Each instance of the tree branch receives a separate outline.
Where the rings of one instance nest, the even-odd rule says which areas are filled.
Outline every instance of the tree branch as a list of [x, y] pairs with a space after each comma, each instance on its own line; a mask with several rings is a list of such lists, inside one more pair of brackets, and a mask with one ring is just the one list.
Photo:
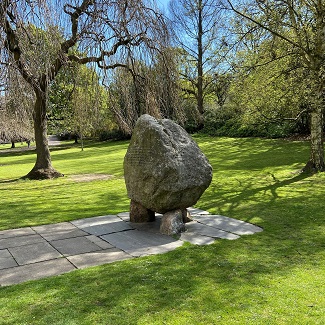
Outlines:
[[242, 12], [236, 9], [230, 0], [227, 0], [228, 4], [229, 4], [232, 11], [233, 11], [240, 16], [250, 21], [258, 26], [263, 29], [280, 38], [297, 48], [298, 48], [304, 52], [305, 54], [310, 55], [309, 49], [294, 41], [282, 34], [262, 23], [250, 16], [249, 16]]

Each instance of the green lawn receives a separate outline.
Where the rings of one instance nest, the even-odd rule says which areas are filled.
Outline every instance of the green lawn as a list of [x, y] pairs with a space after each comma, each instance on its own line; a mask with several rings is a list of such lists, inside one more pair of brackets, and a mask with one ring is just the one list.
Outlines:
[[[307, 175], [297, 173], [308, 159], [309, 143], [278, 140], [215, 138], [201, 136], [195, 138], [213, 166], [214, 175], [212, 184], [196, 205], [213, 213], [220, 214], [254, 223], [264, 228], [263, 232], [250, 236], [243, 236], [236, 241], [218, 240], [210, 246], [196, 246], [188, 244], [168, 254], [140, 258], [76, 271], [56, 277], [0, 288], [0, 324], [113, 324], [187, 324], [325, 324], [325, 174]], [[0, 230], [19, 227], [57, 222], [127, 211], [129, 202], [126, 193], [123, 177], [123, 158], [129, 142], [88, 143], [84, 151], [68, 143], [52, 150], [53, 166], [67, 176], [60, 179], [45, 181], [18, 180], [33, 167], [35, 156], [33, 151], [13, 151], [8, 153], [5, 146], [0, 146]], [[71, 175], [91, 173], [112, 175], [112, 179], [87, 182], [75, 182]]]

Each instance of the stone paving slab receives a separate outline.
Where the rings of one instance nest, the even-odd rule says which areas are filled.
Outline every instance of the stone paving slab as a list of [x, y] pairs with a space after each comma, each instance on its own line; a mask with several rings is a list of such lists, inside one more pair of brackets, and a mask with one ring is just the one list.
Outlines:
[[81, 254], [101, 250], [102, 248], [92, 242], [88, 239], [84, 237], [77, 237], [73, 238], [69, 238], [60, 240], [52, 241], [51, 240], [51, 245], [63, 255], [65, 256]]
[[182, 241], [186, 241], [189, 242], [194, 245], [209, 245], [214, 243], [215, 242], [215, 238], [210, 237], [197, 234], [195, 233], [185, 232], [181, 234], [180, 238]]
[[15, 260], [19, 265], [29, 264], [43, 261], [50, 260], [63, 256], [56, 250], [47, 242], [40, 242], [38, 243], [15, 247], [8, 249], [11, 254]]
[[103, 249], [113, 248], [115, 246], [113, 246], [107, 242], [94, 235], [89, 235], [84, 237], [86, 238], [93, 243]]
[[125, 231], [127, 232], [115, 233], [101, 236], [101, 238], [107, 241], [114, 246], [122, 250], [135, 257], [145, 255], [156, 254], [152, 252], [166, 252], [171, 249], [173, 249], [177, 246], [181, 246], [184, 242], [180, 242], [172, 245], [167, 245], [178, 241], [170, 237], [165, 235], [159, 234], [155, 234], [143, 231], [135, 230]]
[[24, 228], [10, 229], [8, 230], [0, 231], [0, 239], [4, 239], [7, 238], [20, 236], [31, 235], [35, 234], [35, 231], [32, 230], [32, 228], [28, 227]]
[[2, 249], [4, 250], [0, 250], [0, 258], [6, 258], [11, 257], [11, 256], [10, 252], [6, 249]]
[[[120, 212], [122, 213], [118, 213], [117, 216], [121, 219], [126, 222], [130, 222], [130, 213], [128, 212]], [[155, 216], [156, 220], [161, 218], [163, 215], [159, 213], [155, 213]]]
[[91, 226], [82, 228], [82, 229], [88, 233], [96, 236], [100, 236], [106, 234], [115, 233], [124, 231], [128, 230], [132, 230], [135, 228], [130, 227], [129, 224], [121, 220], [120, 221], [112, 223], [106, 223], [104, 224]]
[[3, 249], [5, 250], [0, 250], [0, 270], [3, 269], [9, 268], [13, 267], [18, 266], [18, 265], [10, 253], [7, 249]]
[[160, 230], [161, 219], [160, 218], [156, 218], [156, 220], [151, 222], [137, 223], [129, 222], [130, 225], [135, 229], [148, 232], [155, 233], [161, 235]]
[[46, 277], [62, 274], [76, 269], [68, 260], [64, 258], [54, 260], [25, 265], [7, 269], [0, 270], [0, 285], [2, 286], [14, 284], [23, 282], [31, 280], [40, 279]]
[[75, 226], [68, 222], [61, 222], [63, 223], [52, 224], [33, 227], [31, 228], [47, 240], [50, 241], [69, 238], [88, 235], [87, 234], [87, 233], [81, 230]]
[[186, 224], [187, 231], [181, 234], [179, 240], [172, 237], [160, 234], [159, 230], [162, 216], [158, 213], [154, 222], [138, 224], [129, 222], [129, 212], [112, 215], [102, 216], [48, 225], [0, 231], [0, 285], [8, 285], [34, 279], [65, 273], [77, 268], [81, 268], [108, 263], [130, 258], [155, 254], [165, 253], [183, 245], [184, 241], [188, 241], [196, 245], [205, 245], [212, 244], [216, 238], [235, 239], [244, 234], [251, 234], [263, 230], [259, 227], [239, 220], [217, 215], [208, 215], [206, 211], [190, 207], [190, 212], [195, 220]]
[[125, 222], [120, 219], [119, 217], [110, 215], [111, 216], [103, 216], [72, 221], [72, 225], [73, 224], [84, 231], [92, 235], [99, 236], [101, 235], [130, 230], [134, 229]]
[[211, 237], [215, 239], [218, 238], [231, 240], [238, 239], [240, 236], [217, 228], [208, 226], [204, 224], [202, 224], [196, 221], [193, 221], [186, 224], [187, 231], [192, 233], [201, 235]]
[[193, 219], [208, 226], [223, 230], [229, 232], [239, 235], [249, 235], [253, 234], [257, 232], [261, 232], [263, 229], [259, 227], [249, 223], [239, 220], [219, 215], [210, 215], [208, 216], [197, 216]]
[[120, 212], [122, 213], [118, 213], [117, 216], [118, 217], [124, 221], [127, 222], [131, 221], [130, 220], [130, 213], [128, 212]]
[[202, 215], [207, 215], [211, 214], [207, 211], [197, 208], [190, 207], [188, 208], [187, 209], [191, 216]]
[[122, 220], [115, 215], [106, 215], [104, 216], [100, 216], [82, 219], [71, 221], [71, 225], [72, 224], [81, 229], [87, 227], [105, 224], [108, 223], [112, 223], [121, 221]]
[[5, 238], [4, 239], [0, 239], [0, 249], [8, 248], [13, 247], [21, 246], [36, 243], [41, 242], [45, 243], [46, 242], [41, 236], [37, 234], [33, 234], [33, 235], [22, 236]]
[[108, 249], [94, 252], [88, 253], [72, 256], [68, 256], [67, 259], [74, 265], [79, 269], [82, 269], [87, 267], [100, 265], [114, 262], [132, 258], [132, 256], [119, 249], [115, 248]]

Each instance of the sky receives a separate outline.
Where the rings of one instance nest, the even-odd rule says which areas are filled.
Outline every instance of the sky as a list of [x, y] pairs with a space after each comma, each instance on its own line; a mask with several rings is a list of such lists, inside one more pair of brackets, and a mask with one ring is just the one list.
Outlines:
[[167, 7], [167, 5], [170, 0], [157, 0], [158, 5], [166, 9]]

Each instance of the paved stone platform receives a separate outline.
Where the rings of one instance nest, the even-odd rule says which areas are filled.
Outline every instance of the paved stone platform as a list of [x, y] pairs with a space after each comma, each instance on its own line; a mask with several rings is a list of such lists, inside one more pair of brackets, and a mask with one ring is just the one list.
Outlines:
[[206, 211], [195, 208], [188, 208], [193, 220], [186, 224], [187, 231], [181, 234], [179, 239], [164, 235], [159, 232], [161, 215], [157, 214], [154, 222], [139, 224], [129, 222], [129, 213], [125, 212], [117, 215], [109, 215], [53, 224], [0, 231], [0, 286], [5, 286], [22, 282], [61, 274], [74, 270], [142, 256], [164, 253], [181, 246], [186, 241], [196, 245], [204, 245], [211, 244], [217, 239], [235, 240], [242, 235], [248, 235], [263, 231], [260, 227], [238, 220], [218, 215], [211, 215]]

